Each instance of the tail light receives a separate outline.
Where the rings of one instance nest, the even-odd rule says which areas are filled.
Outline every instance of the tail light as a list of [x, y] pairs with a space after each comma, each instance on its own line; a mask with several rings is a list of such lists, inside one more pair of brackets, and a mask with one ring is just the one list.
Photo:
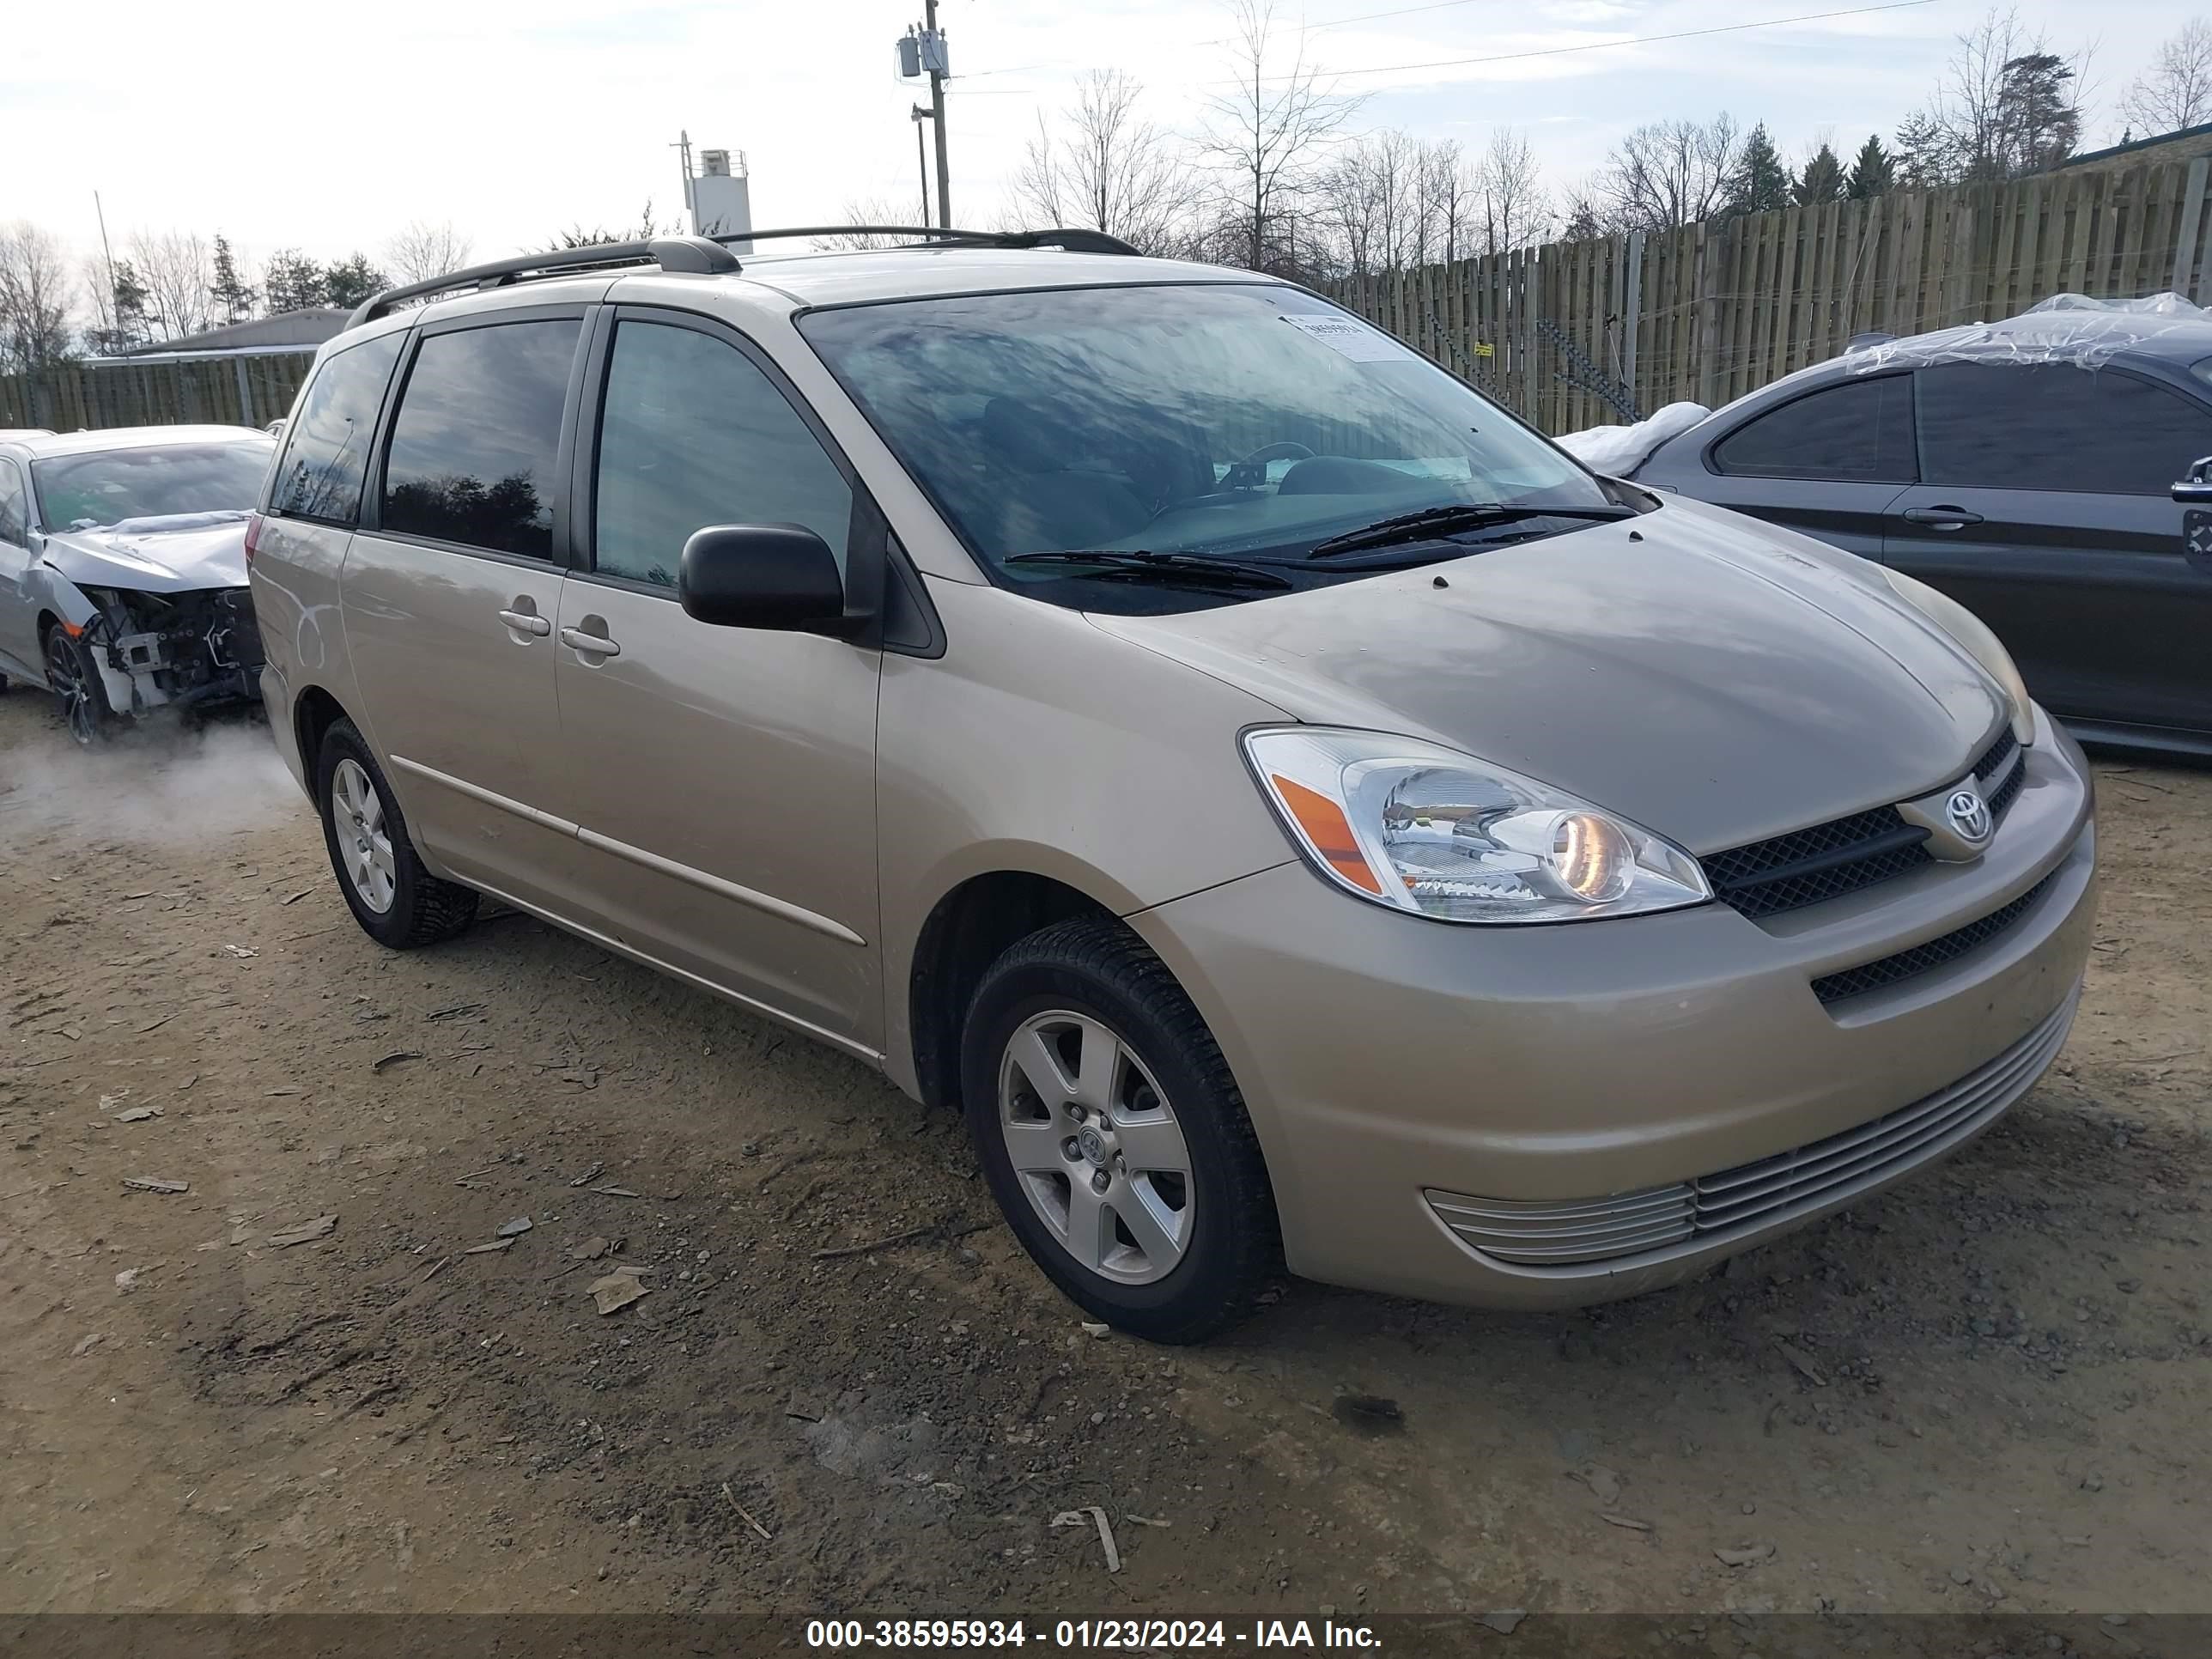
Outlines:
[[249, 514], [244, 544], [244, 551], [249, 567], [258, 553], [258, 544], [264, 523], [264, 516], [257, 511]]

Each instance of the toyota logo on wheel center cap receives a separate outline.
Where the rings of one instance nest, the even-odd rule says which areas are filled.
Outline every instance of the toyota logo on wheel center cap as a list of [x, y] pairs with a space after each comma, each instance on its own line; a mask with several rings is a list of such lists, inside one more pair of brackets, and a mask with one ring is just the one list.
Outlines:
[[1988, 805], [1977, 789], [1962, 787], [1950, 795], [1945, 808], [1946, 817], [1953, 830], [1964, 841], [1978, 846], [1988, 839], [1993, 828], [1993, 822]]

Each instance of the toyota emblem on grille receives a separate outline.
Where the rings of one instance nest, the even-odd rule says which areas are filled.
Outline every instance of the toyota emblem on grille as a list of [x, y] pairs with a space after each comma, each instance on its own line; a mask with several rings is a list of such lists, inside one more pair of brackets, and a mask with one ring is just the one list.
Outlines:
[[1988, 805], [1977, 789], [1962, 787], [1952, 793], [1946, 804], [1946, 817], [1951, 828], [1964, 842], [1978, 846], [1988, 839], [1993, 829], [1993, 821]]

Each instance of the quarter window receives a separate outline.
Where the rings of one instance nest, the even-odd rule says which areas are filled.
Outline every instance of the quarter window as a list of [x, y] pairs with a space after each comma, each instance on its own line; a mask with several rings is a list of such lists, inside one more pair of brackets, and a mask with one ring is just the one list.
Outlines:
[[27, 495], [20, 471], [13, 461], [0, 459], [0, 540], [20, 547], [27, 544], [28, 534]]
[[2212, 411], [2166, 388], [2115, 369], [2087, 370], [2064, 364], [2013, 365], [1948, 364], [1919, 370], [1919, 427], [1924, 480], [1935, 485], [2165, 496], [2194, 459], [2212, 451]]
[[1796, 399], [1758, 416], [1723, 440], [1714, 452], [1714, 463], [1726, 474], [1851, 482], [1908, 483], [1915, 481], [1910, 378], [1895, 374], [1874, 379], [1849, 380]]
[[575, 318], [502, 324], [432, 335], [423, 338], [400, 399], [386, 464], [382, 528], [494, 551], [550, 558], [562, 409], [581, 324]]
[[672, 588], [685, 541], [700, 527], [730, 523], [796, 523], [817, 532], [844, 565], [853, 499], [849, 484], [797, 411], [762, 370], [731, 344], [694, 329], [626, 319], [617, 331], [603, 408], [596, 495], [595, 568], [601, 573]]
[[349, 524], [357, 514], [375, 422], [384, 394], [405, 337], [404, 331], [392, 333], [333, 354], [326, 360], [304, 394], [287, 429], [285, 447], [270, 498], [271, 509], [279, 514]]

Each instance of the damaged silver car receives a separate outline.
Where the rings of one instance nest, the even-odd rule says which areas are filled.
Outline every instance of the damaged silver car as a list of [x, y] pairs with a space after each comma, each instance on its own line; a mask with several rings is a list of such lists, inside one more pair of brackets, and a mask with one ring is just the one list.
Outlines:
[[262, 653], [246, 580], [246, 522], [275, 447], [264, 434], [232, 426], [179, 426], [84, 432], [58, 436], [0, 435], [0, 690], [12, 680], [45, 685], [57, 696], [72, 738], [90, 747], [130, 719], [258, 699]]

